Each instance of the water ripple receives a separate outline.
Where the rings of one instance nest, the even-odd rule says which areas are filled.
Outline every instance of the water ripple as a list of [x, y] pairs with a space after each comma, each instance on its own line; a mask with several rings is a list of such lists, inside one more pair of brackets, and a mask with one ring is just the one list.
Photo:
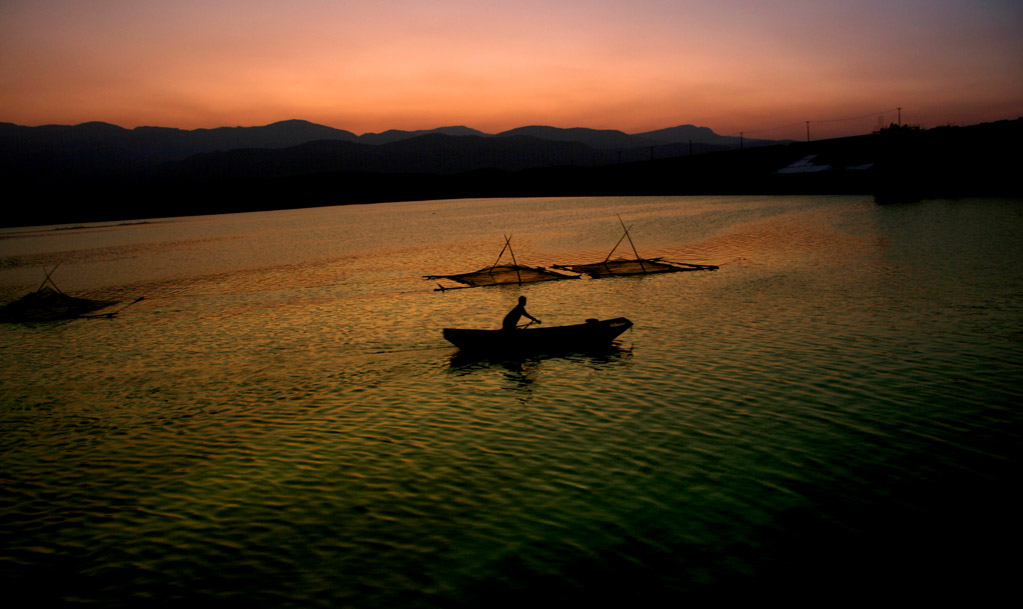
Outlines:
[[[473, 606], [529, 602], [540, 596], [570, 602], [630, 603], [761, 594], [807, 596], [857, 583], [866, 596], [883, 588], [927, 590], [926, 582], [983, 581], [982, 573], [1005, 573], [982, 540], [998, 539], [1019, 504], [1007, 494], [1018, 468], [1023, 283], [1020, 218], [1011, 204], [996, 201], [879, 208], [853, 198], [752, 198], [466, 201], [327, 209], [178, 223], [169, 239], [164, 226], [116, 227], [89, 235], [79, 248], [27, 237], [5, 241], [4, 259], [43, 260], [71, 250], [67, 279], [87, 290], [147, 298], [113, 320], [0, 327], [0, 514], [0, 575], [11, 594], [31, 592], [36, 600], [127, 606], [205, 601], [263, 606]], [[463, 265], [496, 236], [514, 230], [524, 259], [588, 259], [619, 237], [604, 225], [618, 213], [631, 217], [644, 254], [724, 265], [714, 272], [433, 293], [419, 275]], [[521, 292], [529, 295], [530, 311], [552, 324], [625, 314], [636, 324], [612, 353], [520, 359], [466, 359], [440, 338], [441, 326], [495, 327]], [[22, 285], [24, 269], [6, 269], [5, 287]], [[462, 234], [449, 231], [454, 217], [475, 217]]]

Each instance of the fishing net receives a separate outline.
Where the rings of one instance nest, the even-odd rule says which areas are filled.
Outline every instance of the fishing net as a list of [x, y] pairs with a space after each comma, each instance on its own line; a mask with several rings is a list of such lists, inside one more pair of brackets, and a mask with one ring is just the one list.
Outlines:
[[662, 273], [703, 270], [716, 270], [718, 266], [673, 262], [665, 261], [659, 258], [639, 259], [628, 260], [624, 259], [608, 260], [601, 262], [585, 264], [561, 265], [552, 265], [556, 268], [587, 275], [593, 278]]
[[[553, 268], [568, 270], [576, 273], [585, 274], [593, 278], [677, 272], [684, 271], [709, 270], [716, 270], [718, 266], [674, 262], [666, 261], [660, 258], [644, 258], [640, 257], [631, 238], [630, 229], [619, 216], [618, 218], [624, 232], [604, 261], [595, 263], [566, 265], [553, 265]], [[612, 260], [611, 257], [622, 243], [627, 238], [635, 256], [633, 260], [620, 258]]]
[[29, 293], [17, 300], [0, 307], [0, 322], [12, 323], [25, 322], [37, 322], [70, 319], [76, 318], [113, 305], [117, 301], [105, 301], [74, 297], [66, 295], [49, 287], [45, 286], [34, 292]]
[[531, 267], [515, 265], [498, 265], [472, 272], [450, 275], [429, 275], [424, 278], [433, 280], [445, 279], [472, 287], [496, 285], [532, 283], [546, 281], [578, 278], [574, 276], [539, 267]]
[[[465, 273], [444, 275], [425, 275], [424, 279], [433, 280], [443, 279], [459, 283], [466, 287], [475, 287], [497, 285], [522, 284], [565, 279], [577, 279], [578, 275], [570, 275], [543, 267], [533, 267], [518, 265], [510, 243], [510, 237], [505, 235], [505, 243], [494, 265], [480, 270]], [[499, 264], [507, 250], [512, 259], [512, 264]], [[441, 291], [452, 288], [439, 284], [435, 291]]]

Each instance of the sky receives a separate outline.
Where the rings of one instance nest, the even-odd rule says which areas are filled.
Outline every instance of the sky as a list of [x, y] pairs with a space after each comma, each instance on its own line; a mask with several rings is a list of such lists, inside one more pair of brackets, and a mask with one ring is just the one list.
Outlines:
[[126, 127], [161, 126], [187, 129], [261, 125], [298, 118], [358, 133], [463, 125], [491, 133], [527, 125], [613, 129], [634, 133], [687, 124], [709, 127], [720, 134], [764, 138], [803, 137], [808, 128], [818, 137], [864, 133], [898, 120], [919, 126], [964, 125], [1023, 116], [1023, 3], [1018, 0], [615, 0], [379, 0], [371, 1], [315, 0], [0, 0], [0, 121], [30, 126], [103, 121]]

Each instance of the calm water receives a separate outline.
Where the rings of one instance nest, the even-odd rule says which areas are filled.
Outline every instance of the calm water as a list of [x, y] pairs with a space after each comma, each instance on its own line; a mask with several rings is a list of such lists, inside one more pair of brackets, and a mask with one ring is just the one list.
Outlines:
[[[0, 302], [38, 287], [46, 266], [66, 293], [139, 302], [112, 319], [0, 326], [0, 579], [5, 599], [105, 606], [174, 606], [203, 601], [258, 607], [413, 607], [514, 606], [545, 600], [641, 606], [709, 597], [776, 597], [814, 602], [896, 594], [908, 599], [965, 594], [976, 600], [1008, 588], [1019, 543], [1019, 460], [1023, 359], [1023, 201], [933, 201], [885, 208], [859, 197], [679, 197], [442, 201], [161, 220], [142, 224], [0, 231]], [[546, 325], [625, 315], [636, 324], [614, 353], [516, 361], [461, 361], [439, 335], [444, 326], [496, 327], [521, 293]], [[617, 213], [629, 224], [640, 255], [722, 265], [712, 272], [439, 291], [421, 275], [472, 270], [492, 264], [509, 234], [518, 262], [531, 265], [601, 261], [621, 235]]]

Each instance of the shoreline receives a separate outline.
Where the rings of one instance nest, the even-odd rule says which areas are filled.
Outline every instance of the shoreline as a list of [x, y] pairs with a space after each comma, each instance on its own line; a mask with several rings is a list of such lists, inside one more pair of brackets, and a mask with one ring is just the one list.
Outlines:
[[[63, 180], [43, 180], [37, 176], [8, 176], [11, 191], [31, 192], [31, 204], [14, 207], [0, 221], [3, 228], [94, 222], [128, 222], [156, 218], [388, 202], [476, 198], [583, 196], [788, 195], [867, 195], [882, 203], [942, 198], [1023, 196], [1023, 184], [1015, 177], [1022, 158], [1017, 142], [1023, 141], [1023, 119], [963, 127], [947, 127], [925, 130], [898, 126], [870, 135], [713, 152], [669, 158], [586, 167], [578, 165], [540, 166], [517, 170], [485, 168], [453, 173], [363, 171], [315, 171], [316, 162], [298, 162], [291, 175], [276, 175], [256, 162], [229, 166], [202, 166], [184, 173], [164, 174], [141, 170], [111, 175], [69, 176]], [[1003, 152], [1006, 142], [1016, 145]]]

